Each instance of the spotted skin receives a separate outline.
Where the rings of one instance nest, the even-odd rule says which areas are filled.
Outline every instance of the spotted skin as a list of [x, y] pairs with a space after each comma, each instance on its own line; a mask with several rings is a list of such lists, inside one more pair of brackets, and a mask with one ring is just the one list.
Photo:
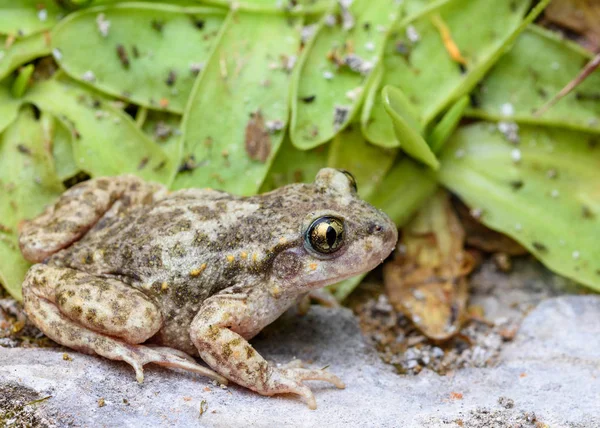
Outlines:
[[[329, 372], [298, 367], [275, 367], [263, 359], [248, 341], [304, 295], [327, 285], [372, 269], [390, 253], [397, 239], [397, 230], [387, 216], [358, 198], [352, 181], [347, 174], [333, 169], [322, 169], [313, 184], [293, 184], [259, 196], [240, 197], [208, 189], [189, 189], [169, 193], [162, 186], [126, 176], [90, 180], [70, 189], [41, 216], [23, 225], [20, 237], [21, 249], [26, 258], [36, 263], [29, 272], [23, 285], [25, 308], [36, 325], [57, 342], [81, 351], [130, 362], [141, 379], [141, 367], [148, 362], [187, 368], [223, 380], [219, 375], [182, 357], [182, 353], [200, 357], [221, 376], [265, 395], [292, 393], [300, 395], [312, 409], [317, 405], [304, 380], [324, 380], [343, 388], [343, 383]], [[316, 236], [305, 234], [314, 221], [324, 217], [337, 219], [336, 231], [321, 226]], [[320, 252], [324, 244], [336, 247], [334, 252]]]

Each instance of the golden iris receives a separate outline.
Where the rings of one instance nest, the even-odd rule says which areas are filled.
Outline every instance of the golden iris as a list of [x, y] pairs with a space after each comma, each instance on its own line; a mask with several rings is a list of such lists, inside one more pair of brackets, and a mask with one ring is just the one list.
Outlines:
[[343, 245], [344, 237], [344, 225], [341, 219], [330, 216], [323, 216], [313, 221], [309, 227], [306, 234], [306, 240], [312, 249], [323, 254], [330, 254], [338, 250]]

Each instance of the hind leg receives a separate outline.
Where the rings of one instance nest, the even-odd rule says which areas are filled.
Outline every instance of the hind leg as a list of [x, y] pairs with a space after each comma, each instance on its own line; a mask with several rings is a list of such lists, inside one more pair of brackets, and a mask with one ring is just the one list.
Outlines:
[[25, 309], [32, 322], [53, 340], [67, 347], [89, 354], [97, 354], [109, 359], [128, 362], [135, 370], [138, 382], [143, 382], [143, 365], [150, 363], [191, 371], [214, 379], [222, 383], [226, 383], [225, 379], [211, 370], [182, 357], [180, 352], [166, 348], [152, 348], [140, 344], [156, 333], [162, 325], [162, 317], [157, 307], [143, 293], [116, 280], [97, 277], [67, 268], [61, 268], [39, 264], [30, 269], [23, 285], [23, 292]]
[[24, 222], [20, 227], [19, 245], [25, 258], [31, 262], [41, 262], [53, 254], [70, 245], [79, 239], [101, 219], [117, 201], [121, 211], [132, 207], [151, 203], [165, 195], [167, 190], [160, 184], [146, 182], [137, 177], [129, 175], [115, 177], [107, 177], [90, 180], [79, 184], [66, 191], [55, 204], [33, 220]]

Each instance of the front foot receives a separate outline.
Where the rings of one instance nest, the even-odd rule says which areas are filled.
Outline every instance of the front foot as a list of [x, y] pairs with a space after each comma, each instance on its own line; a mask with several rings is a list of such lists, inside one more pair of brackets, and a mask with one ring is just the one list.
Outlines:
[[318, 380], [328, 382], [343, 390], [346, 386], [340, 378], [324, 369], [311, 369], [303, 368], [300, 360], [294, 360], [288, 364], [277, 368], [271, 368], [272, 374], [268, 379], [266, 384], [256, 391], [264, 395], [273, 395], [283, 393], [290, 393], [299, 395], [312, 411], [317, 408], [315, 397], [310, 388], [304, 385], [303, 381], [310, 380]]
[[253, 337], [267, 324], [271, 322], [296, 300], [296, 296], [290, 296], [289, 300], [282, 297], [273, 297], [269, 287], [253, 287], [240, 294], [240, 298], [234, 298], [229, 294], [215, 295], [206, 300], [190, 326], [190, 336], [202, 359], [214, 370], [225, 377], [238, 384], [266, 396], [288, 393], [299, 395], [311, 409], [316, 409], [316, 401], [309, 387], [303, 383], [308, 380], [319, 380], [331, 383], [339, 388], [345, 388], [344, 384], [339, 378], [323, 369], [312, 369], [304, 368], [298, 359], [286, 365], [277, 367], [267, 362], [252, 346], [247, 340]]

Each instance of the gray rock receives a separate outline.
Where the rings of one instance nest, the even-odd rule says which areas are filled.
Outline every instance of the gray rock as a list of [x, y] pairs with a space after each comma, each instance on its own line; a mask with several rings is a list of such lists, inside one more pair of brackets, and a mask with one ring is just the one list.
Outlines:
[[[460, 370], [443, 377], [427, 370], [416, 376], [400, 376], [380, 361], [374, 349], [364, 342], [354, 318], [349, 310], [314, 307], [305, 318], [289, 313], [265, 330], [254, 342], [259, 351], [270, 360], [283, 363], [297, 357], [320, 367], [331, 364], [330, 370], [343, 377], [348, 389], [342, 390], [316, 382], [312, 384], [319, 407], [313, 412], [295, 397], [263, 397], [235, 386], [224, 389], [213, 386], [204, 378], [150, 366], [146, 367], [146, 382], [141, 385], [136, 383], [132, 369], [125, 364], [67, 351], [72, 361], [63, 360], [65, 350], [49, 349], [0, 348], [0, 424], [19, 426], [18, 420], [39, 424], [102, 426], [200, 426], [214, 427], [251, 426], [297, 426], [456, 427], [461, 423], [467, 427], [535, 426], [536, 420], [552, 427], [600, 427], [600, 296], [572, 296], [549, 299], [530, 313], [514, 341], [504, 349], [501, 362], [497, 367]], [[207, 410], [200, 416], [202, 401]], [[31, 403], [49, 396], [46, 400]]]

